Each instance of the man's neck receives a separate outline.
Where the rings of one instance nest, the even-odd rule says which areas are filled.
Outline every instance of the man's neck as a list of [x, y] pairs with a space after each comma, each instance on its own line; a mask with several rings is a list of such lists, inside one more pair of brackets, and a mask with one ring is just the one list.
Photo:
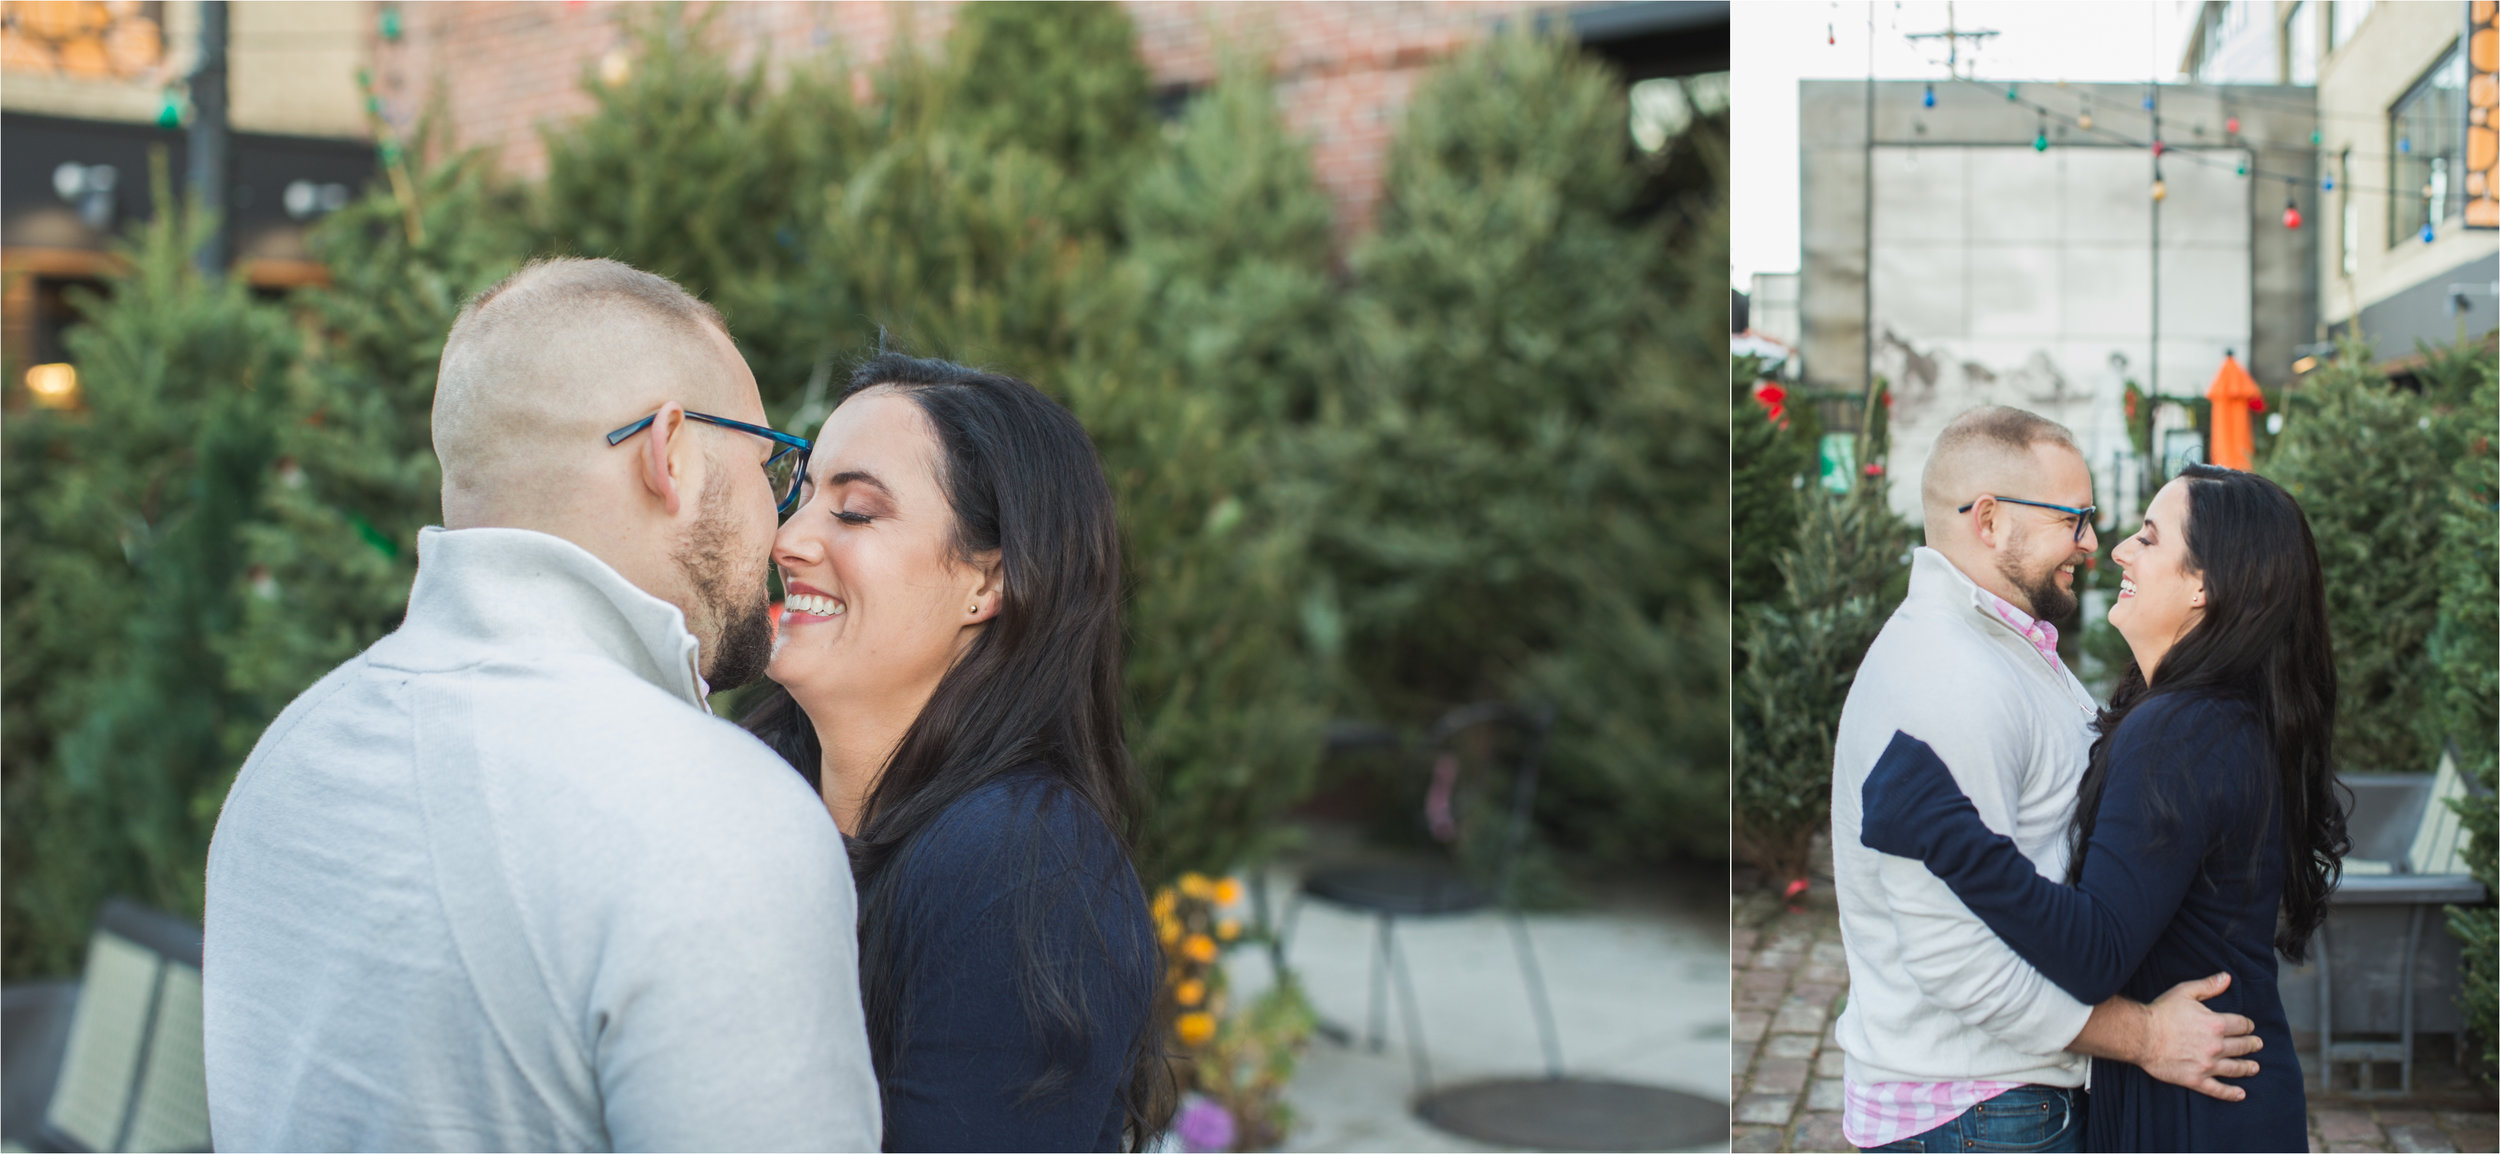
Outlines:
[[1955, 570], [1978, 587], [2031, 617], [2038, 617], [2028, 596], [2013, 585], [1993, 563], [1993, 558], [1983, 550], [1973, 549], [1965, 550], [1930, 544]]

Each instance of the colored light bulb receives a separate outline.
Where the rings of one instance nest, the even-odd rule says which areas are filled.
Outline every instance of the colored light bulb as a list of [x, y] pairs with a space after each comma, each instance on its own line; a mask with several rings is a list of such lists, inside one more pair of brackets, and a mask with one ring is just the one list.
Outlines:
[[2240, 121], [2238, 117], [2234, 116], [2229, 116], [2225, 122], [2225, 129], [2227, 133], [2236, 134], [2240, 131]]
[[2093, 117], [2087, 109], [2078, 116], [2078, 127], [2089, 132], [2093, 125]]
[[2151, 196], [2154, 201], [2161, 201], [2166, 199], [2166, 183], [2162, 180], [2156, 178], [2151, 187]]
[[1935, 98], [1934, 89], [1932, 83], [1925, 86], [1922, 99], [1923, 107], [1933, 108], [1935, 104]]
[[2295, 202], [2288, 201], [2282, 219], [2284, 227], [2288, 230], [2298, 230], [2301, 226], [2302, 216]]

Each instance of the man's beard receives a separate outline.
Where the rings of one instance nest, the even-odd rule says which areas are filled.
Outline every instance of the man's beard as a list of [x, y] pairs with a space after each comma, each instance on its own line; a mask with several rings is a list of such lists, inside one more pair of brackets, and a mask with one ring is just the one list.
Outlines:
[[701, 499], [700, 515], [674, 556], [692, 586], [693, 597], [718, 632], [704, 643], [704, 679], [712, 692], [740, 688], [759, 679], [771, 660], [773, 635], [768, 591], [762, 570], [741, 577], [735, 557], [737, 550], [730, 528], [729, 485], [717, 475]]
[[[2030, 613], [2034, 620], [2053, 624], [2065, 620], [2077, 611], [2078, 601], [2073, 591], [2058, 587], [2056, 568], [2034, 577], [2022, 573], [2010, 558], [1999, 562], [2000, 574], [2027, 598], [2031, 606]], [[2009, 542], [2019, 552], [2022, 541]], [[2060, 567], [2067, 562], [2061, 558]]]

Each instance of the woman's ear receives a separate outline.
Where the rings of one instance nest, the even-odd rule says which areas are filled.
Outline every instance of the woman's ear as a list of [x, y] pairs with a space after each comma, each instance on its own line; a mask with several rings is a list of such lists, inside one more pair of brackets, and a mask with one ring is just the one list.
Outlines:
[[983, 623], [995, 617], [1002, 609], [1004, 589], [1002, 557], [999, 551], [992, 550], [975, 558], [971, 563], [978, 581], [968, 593], [963, 624], [967, 626]]

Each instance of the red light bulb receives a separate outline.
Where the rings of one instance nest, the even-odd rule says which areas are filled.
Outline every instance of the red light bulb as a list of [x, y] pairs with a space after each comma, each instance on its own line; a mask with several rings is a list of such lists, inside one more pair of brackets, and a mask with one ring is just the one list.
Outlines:
[[2237, 134], [2240, 130], [2240, 120], [2235, 116], [2231, 116], [2226, 119], [2225, 126], [2226, 132], [2232, 134]]
[[2288, 230], [2298, 230], [2301, 226], [2302, 216], [2295, 202], [2288, 202], [2283, 215], [2283, 225]]
[[2163, 154], [2166, 150], [2166, 144], [2162, 141], [2156, 140], [2151, 143], [2151, 151], [2153, 155], [2157, 157]]

